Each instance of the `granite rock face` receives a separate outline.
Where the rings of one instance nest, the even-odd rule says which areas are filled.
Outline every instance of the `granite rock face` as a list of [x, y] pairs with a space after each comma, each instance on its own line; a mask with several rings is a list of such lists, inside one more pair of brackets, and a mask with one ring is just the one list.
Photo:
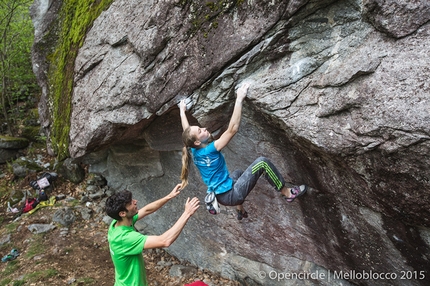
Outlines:
[[[251, 217], [238, 223], [234, 208], [223, 207], [220, 215], [212, 216], [201, 207], [169, 251], [180, 258], [251, 285], [349, 285], [428, 285], [430, 278], [430, 168], [430, 117], [429, 113], [430, 17], [428, 1], [346, 1], [225, 1], [221, 2], [189, 1], [158, 1], [116, 0], [94, 23], [76, 57], [69, 149], [71, 157], [90, 165], [90, 171], [102, 174], [113, 188], [131, 190], [142, 205], [168, 194], [179, 180], [181, 164], [181, 128], [177, 104], [181, 98], [188, 97], [194, 102], [188, 114], [190, 121], [218, 134], [227, 127], [232, 110], [237, 86], [244, 82], [251, 84], [244, 107], [240, 131], [224, 151], [230, 171], [244, 169], [259, 155], [269, 157], [292, 184], [307, 183], [311, 188], [307, 195], [289, 205], [262, 179], [244, 203]], [[186, 196], [197, 196], [203, 201], [205, 188], [196, 170], [192, 168], [188, 189], [143, 223], [147, 234], [159, 234], [171, 226], [182, 212]], [[396, 273], [393, 279], [367, 279], [350, 273]], [[318, 278], [280, 279], [286, 273], [321, 274]], [[34, 63], [40, 67], [42, 59], [36, 44]], [[38, 78], [42, 88], [49, 84], [40, 72]], [[48, 20], [58, 6], [45, 10]], [[413, 278], [402, 279], [402, 275], [413, 273]], [[43, 20], [38, 21], [39, 28], [43, 31]]]

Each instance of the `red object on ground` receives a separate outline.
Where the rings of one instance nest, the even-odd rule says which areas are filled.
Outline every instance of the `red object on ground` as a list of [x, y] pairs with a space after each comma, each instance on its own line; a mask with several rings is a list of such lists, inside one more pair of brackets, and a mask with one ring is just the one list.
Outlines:
[[196, 281], [190, 284], [186, 284], [183, 286], [207, 286], [209, 285], [201, 281]]

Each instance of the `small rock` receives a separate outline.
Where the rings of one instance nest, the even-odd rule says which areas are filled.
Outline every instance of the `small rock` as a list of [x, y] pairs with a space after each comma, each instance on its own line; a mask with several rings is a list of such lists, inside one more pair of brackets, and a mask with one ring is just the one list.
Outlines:
[[11, 235], [10, 234], [6, 234], [8, 235], [5, 235], [1, 237], [0, 238], [0, 246], [6, 244], [10, 242]]
[[169, 273], [170, 276], [178, 277], [189, 276], [193, 275], [197, 273], [197, 269], [194, 267], [179, 265], [174, 265], [170, 268]]
[[32, 233], [38, 234], [40, 233], [44, 233], [56, 228], [56, 226], [51, 224], [32, 224], [27, 227]]

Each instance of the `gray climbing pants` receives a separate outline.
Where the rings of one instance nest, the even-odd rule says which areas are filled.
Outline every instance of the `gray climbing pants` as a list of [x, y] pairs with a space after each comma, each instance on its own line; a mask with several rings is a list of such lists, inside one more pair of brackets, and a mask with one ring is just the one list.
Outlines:
[[236, 170], [229, 175], [234, 181], [232, 189], [224, 193], [216, 195], [216, 197], [219, 203], [226, 206], [234, 206], [243, 204], [246, 198], [256, 184], [261, 175], [279, 192], [285, 184], [285, 181], [277, 169], [270, 160], [264, 157], [259, 157], [244, 171], [240, 170]]

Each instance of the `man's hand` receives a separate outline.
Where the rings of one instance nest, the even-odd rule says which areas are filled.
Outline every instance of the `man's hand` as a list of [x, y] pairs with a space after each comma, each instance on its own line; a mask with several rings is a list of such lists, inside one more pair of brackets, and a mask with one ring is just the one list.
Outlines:
[[199, 202], [198, 198], [195, 197], [190, 200], [190, 198], [187, 199], [185, 206], [185, 213], [186, 213], [190, 216], [192, 216], [196, 211], [199, 207]]
[[245, 83], [241, 85], [236, 92], [237, 96], [237, 99], [241, 101], [246, 97], [248, 88], [249, 88], [249, 83]]
[[171, 192], [171, 193], [166, 196], [170, 199], [171, 199], [175, 197], [180, 194], [180, 191], [182, 186], [181, 184], [177, 184]]
[[192, 198], [193, 199], [188, 198], [185, 205], [185, 211], [173, 226], [163, 234], [159, 236], [148, 236], [146, 240], [144, 245], [144, 249], [159, 248], [165, 248], [170, 246], [177, 238], [183, 229], [188, 220], [196, 211], [199, 207], [199, 201], [196, 197]]

